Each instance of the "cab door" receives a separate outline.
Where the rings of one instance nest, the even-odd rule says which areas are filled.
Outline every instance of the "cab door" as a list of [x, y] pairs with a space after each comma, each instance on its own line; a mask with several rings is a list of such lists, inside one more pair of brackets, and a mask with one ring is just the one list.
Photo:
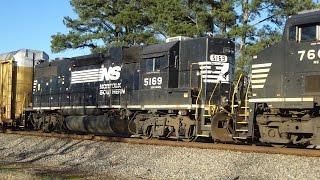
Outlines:
[[158, 53], [158, 56], [155, 55], [146, 57], [141, 60], [140, 65], [141, 69], [140, 70], [140, 82], [142, 82], [140, 85], [140, 100], [142, 104], [146, 104], [150, 105], [157, 104], [162, 104], [167, 102], [167, 97], [165, 93], [164, 92], [168, 87], [168, 68], [166, 68], [168, 65], [168, 54], [163, 54], [162, 53], [160, 57]]

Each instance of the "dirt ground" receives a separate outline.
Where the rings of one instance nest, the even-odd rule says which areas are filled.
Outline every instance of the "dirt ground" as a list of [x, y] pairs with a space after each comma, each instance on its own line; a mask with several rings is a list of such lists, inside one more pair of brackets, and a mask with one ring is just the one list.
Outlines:
[[39, 165], [32, 165], [24, 164], [18, 163], [20, 164], [0, 164], [0, 180], [26, 180], [59, 179], [111, 179], [109, 180], [118, 179], [124, 179], [120, 177], [116, 177], [109, 174], [88, 174], [84, 172], [78, 172], [74, 170], [69, 168], [57, 167], [52, 167], [48, 166], [44, 167]]

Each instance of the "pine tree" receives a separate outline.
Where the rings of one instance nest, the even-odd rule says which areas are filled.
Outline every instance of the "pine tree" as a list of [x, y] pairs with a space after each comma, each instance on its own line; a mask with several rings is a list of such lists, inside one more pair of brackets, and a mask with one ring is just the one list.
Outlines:
[[79, 18], [74, 19], [67, 17], [64, 18], [64, 24], [71, 30], [66, 34], [58, 33], [52, 36], [51, 47], [53, 52], [59, 52], [68, 49], [84, 48], [88, 47], [94, 52], [101, 52], [113, 46], [130, 46], [135, 45], [148, 44], [163, 40], [168, 37], [177, 36], [181, 36], [198, 37], [210, 35], [221, 37], [229, 37], [235, 38], [238, 45], [237, 61], [239, 72], [248, 73], [251, 56], [259, 50], [268, 46], [278, 41], [280, 36], [280, 32], [286, 18], [302, 10], [314, 8], [316, 4], [311, 0], [288, 0], [284, 1], [272, 0], [167, 0], [71, 0], [71, 5]]
[[150, 0], [149, 5], [145, 7], [145, 12], [152, 22], [150, 26], [154, 31], [165, 38], [175, 36], [185, 36], [194, 37], [205, 36], [209, 32], [211, 32], [212, 26], [212, 22], [210, 13], [207, 9], [206, 3], [200, 1], [192, 0]]
[[110, 47], [115, 46], [128, 46], [144, 44], [148, 44], [163, 40], [167, 37], [178, 36], [183, 36], [196, 37], [205, 36], [211, 33], [213, 29], [212, 15], [209, 8], [209, 3], [205, 1], [191, 0], [100, 0], [71, 0], [71, 5], [78, 16], [77, 20], [69, 17], [64, 17], [63, 23], [71, 30], [66, 34], [58, 33], [52, 36], [51, 46], [52, 52], [60, 52], [69, 49], [84, 48], [88, 47], [94, 52], [99, 52], [104, 51]]
[[94, 52], [98, 52], [105, 51], [108, 47], [115, 46], [127, 46], [145, 43], [146, 44], [157, 41], [152, 30], [145, 29], [151, 22], [148, 17], [142, 12], [144, 3], [143, 0], [89, 0], [91, 1], [83, 0], [71, 0], [71, 5], [76, 13], [80, 17], [77, 19], [73, 19], [69, 17], [64, 17], [63, 23], [71, 30], [66, 34], [56, 33], [58, 34], [52, 36], [51, 46], [52, 52], [60, 52], [68, 49], [72, 49], [88, 47]]
[[236, 0], [221, 0], [219, 1], [209, 1], [208, 4], [211, 8], [211, 15], [214, 26], [212, 33], [216, 36], [226, 37], [230, 36], [229, 32], [231, 28], [233, 28], [237, 26], [236, 19], [237, 21], [237, 14], [235, 10], [236, 4], [235, 5]]

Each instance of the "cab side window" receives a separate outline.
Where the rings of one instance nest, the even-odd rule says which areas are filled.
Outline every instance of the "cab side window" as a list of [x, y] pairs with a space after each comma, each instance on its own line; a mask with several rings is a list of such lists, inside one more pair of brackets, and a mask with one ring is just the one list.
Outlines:
[[296, 34], [297, 36], [297, 26], [292, 26], [290, 27], [289, 28], [289, 41], [296, 41], [296, 36], [297, 38]]
[[311, 24], [307, 25], [304, 25], [299, 27], [299, 41], [302, 42], [314, 41], [319, 40], [318, 33], [319, 26], [315, 24]]
[[146, 73], [153, 72], [160, 72], [160, 58], [149, 58], [151, 59], [146, 59]]

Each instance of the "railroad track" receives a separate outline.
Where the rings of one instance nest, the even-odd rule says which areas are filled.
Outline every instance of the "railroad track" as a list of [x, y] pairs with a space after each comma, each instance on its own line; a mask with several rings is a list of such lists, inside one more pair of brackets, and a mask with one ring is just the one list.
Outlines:
[[117, 142], [134, 144], [155, 145], [161, 146], [184, 147], [205, 149], [228, 150], [228, 151], [249, 152], [275, 154], [290, 155], [312, 157], [320, 157], [320, 150], [312, 149], [285, 148], [269, 147], [267, 146], [249, 145], [221, 144], [210, 143], [194, 142], [187, 142], [167, 140], [151, 139], [146, 139], [148, 140], [135, 138], [111, 137], [104, 136], [86, 135], [68, 134], [50, 133], [36, 132], [18, 131], [13, 131], [7, 130], [6, 134], [11, 134], [29, 136], [51, 137], [54, 138], [65, 138], [85, 140], [101, 141], [112, 142]]

